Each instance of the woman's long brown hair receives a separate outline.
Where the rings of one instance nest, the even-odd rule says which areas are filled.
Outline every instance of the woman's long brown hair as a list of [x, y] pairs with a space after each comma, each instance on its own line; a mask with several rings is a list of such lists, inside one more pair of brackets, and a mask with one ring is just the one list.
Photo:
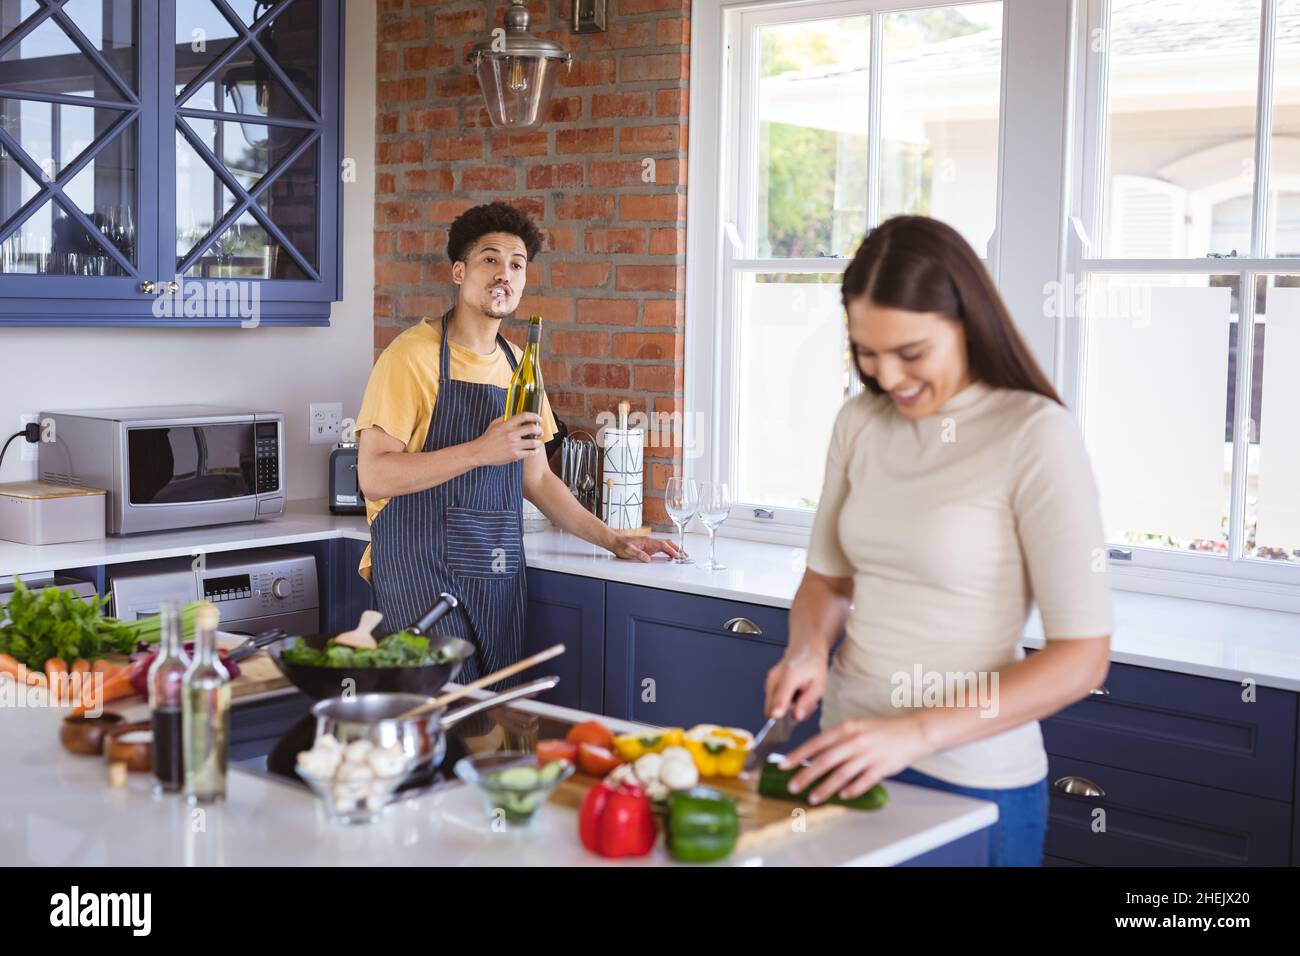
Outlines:
[[[964, 326], [967, 355], [972, 377], [990, 386], [1035, 392], [1064, 405], [1015, 327], [1007, 309], [980, 260], [966, 241], [951, 226], [924, 216], [899, 216], [885, 221], [866, 236], [842, 278], [842, 301], [846, 309], [851, 301], [865, 296], [881, 307], [940, 314]], [[881, 386], [857, 366], [862, 385], [874, 394], [882, 394]]]

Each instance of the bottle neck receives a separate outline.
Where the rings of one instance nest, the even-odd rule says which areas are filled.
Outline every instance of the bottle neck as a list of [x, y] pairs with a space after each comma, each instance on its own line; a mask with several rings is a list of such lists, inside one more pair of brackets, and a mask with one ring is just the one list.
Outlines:
[[217, 658], [217, 650], [216, 629], [197, 631], [195, 637], [195, 660], [201, 663], [210, 664]]

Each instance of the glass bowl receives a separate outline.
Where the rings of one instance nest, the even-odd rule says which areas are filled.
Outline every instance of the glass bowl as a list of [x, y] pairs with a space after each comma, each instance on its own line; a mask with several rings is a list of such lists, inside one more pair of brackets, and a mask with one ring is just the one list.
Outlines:
[[575, 766], [567, 761], [553, 761], [545, 767], [538, 767], [536, 753], [520, 751], [498, 751], [467, 756], [455, 762], [454, 771], [459, 779], [478, 788], [484, 797], [487, 814], [492, 821], [503, 819], [508, 826], [528, 826], [555, 788], [575, 772]]
[[295, 768], [298, 774], [321, 800], [330, 822], [340, 825], [349, 825], [371, 823], [378, 819], [396, 791], [409, 775], [410, 765], [398, 775], [383, 777], [373, 777], [368, 780], [354, 782], [320, 778], [305, 773], [300, 766]]

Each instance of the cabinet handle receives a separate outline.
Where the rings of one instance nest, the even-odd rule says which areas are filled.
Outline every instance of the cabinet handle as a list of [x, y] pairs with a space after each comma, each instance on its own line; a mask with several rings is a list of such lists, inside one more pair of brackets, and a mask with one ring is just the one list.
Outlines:
[[1101, 687], [1090, 689], [1089, 694], [1091, 696], [1106, 697], [1110, 695], [1108, 688], [1103, 685]]
[[147, 295], [156, 293], [158, 284], [153, 280], [143, 280], [139, 287], [141, 292]]
[[725, 630], [734, 633], [740, 633], [762, 635], [763, 633], [762, 629], [750, 620], [744, 617], [735, 617], [725, 622], [723, 626]]
[[163, 284], [164, 291], [171, 294], [174, 294], [178, 292], [180, 288], [179, 284], [174, 280], [169, 280]]
[[1100, 786], [1087, 778], [1076, 776], [1065, 776], [1054, 781], [1053, 788], [1061, 792], [1072, 795], [1105, 799], [1105, 792]]

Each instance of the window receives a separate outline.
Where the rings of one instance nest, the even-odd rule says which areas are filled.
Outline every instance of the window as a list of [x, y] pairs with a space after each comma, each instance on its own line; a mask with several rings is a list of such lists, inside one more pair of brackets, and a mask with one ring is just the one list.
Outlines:
[[[692, 471], [726, 476], [738, 501], [729, 530], [776, 528], [805, 534], [820, 493], [827, 446], [838, 408], [859, 386], [851, 361], [839, 291], [842, 273], [868, 228], [895, 214], [914, 213], [939, 217], [959, 230], [982, 256], [991, 253], [996, 230], [1001, 125], [1003, 4], [999, 2], [933, 3], [842, 0], [830, 3], [725, 5], [719, 44], [726, 51], [718, 125], [719, 196], [691, 204], [718, 203], [701, 215], [716, 215], [719, 262], [716, 323], [707, 358], [687, 354], [700, 383], [694, 405], [709, 407], [707, 435], [687, 446], [703, 448], [707, 460], [686, 465]], [[708, 128], [713, 118], [693, 108], [692, 129]]]
[[1079, 102], [1077, 176], [1065, 287], [1074, 294], [1078, 313], [1064, 314], [1067, 395], [1080, 413], [1099, 484], [1111, 554], [1127, 566], [1220, 574], [1286, 582], [1300, 581], [1300, 438], [1296, 426], [1300, 395], [1295, 369], [1300, 365], [1300, 158], [1300, 0], [1089, 0]]

